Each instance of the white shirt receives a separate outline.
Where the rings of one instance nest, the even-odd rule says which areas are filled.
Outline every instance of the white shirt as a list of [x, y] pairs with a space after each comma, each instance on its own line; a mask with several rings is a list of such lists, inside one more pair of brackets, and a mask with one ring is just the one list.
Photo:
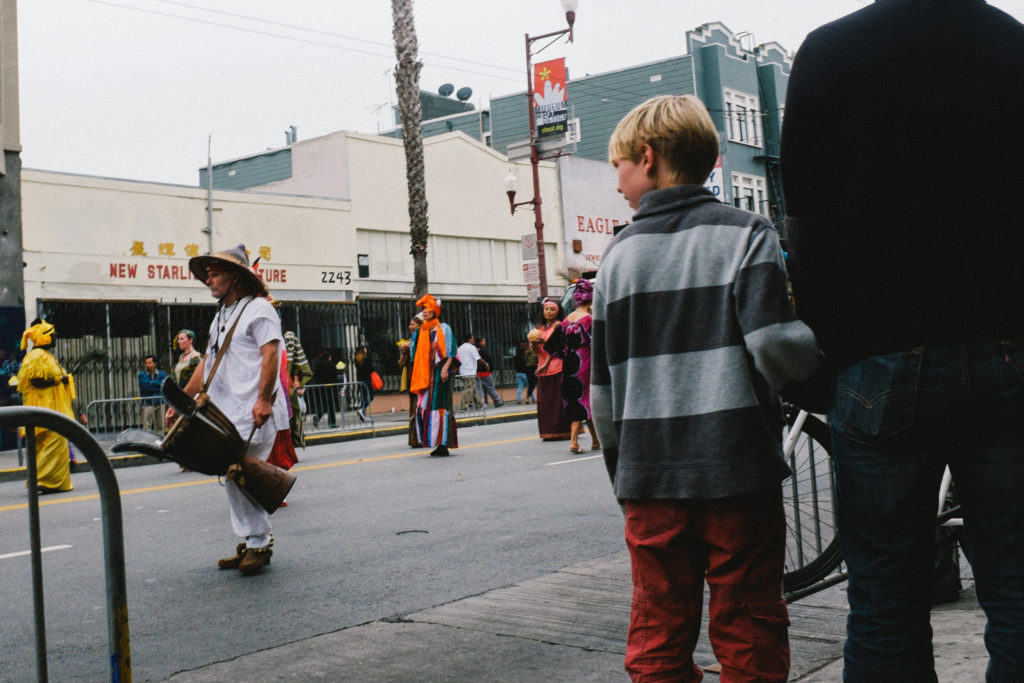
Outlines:
[[[208, 391], [211, 400], [232, 422], [243, 439], [247, 439], [253, 426], [252, 409], [258, 397], [262, 359], [261, 346], [276, 340], [282, 350], [284, 346], [279, 316], [271, 304], [264, 298], [241, 297], [234, 305], [220, 308], [211, 325], [204, 365], [204, 383], [208, 378], [216, 360], [215, 345], [223, 346], [224, 341], [236, 320], [238, 324]], [[276, 431], [288, 428], [287, 397], [280, 387], [279, 370], [280, 356], [275, 354], [274, 383], [277, 389], [268, 423], [272, 423], [274, 430], [259, 429], [253, 438], [253, 443], [259, 443], [267, 434], [272, 440], [276, 435]]]
[[469, 342], [467, 342], [458, 347], [456, 356], [460, 364], [459, 375], [465, 377], [475, 377], [477, 373], [477, 362], [480, 358], [478, 350], [476, 346]]

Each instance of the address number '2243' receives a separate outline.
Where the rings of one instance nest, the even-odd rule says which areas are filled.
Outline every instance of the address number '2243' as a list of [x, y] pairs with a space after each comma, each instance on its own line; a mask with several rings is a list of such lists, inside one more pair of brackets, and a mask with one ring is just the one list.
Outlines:
[[351, 271], [345, 270], [347, 271], [321, 271], [322, 282], [328, 284], [351, 285]]

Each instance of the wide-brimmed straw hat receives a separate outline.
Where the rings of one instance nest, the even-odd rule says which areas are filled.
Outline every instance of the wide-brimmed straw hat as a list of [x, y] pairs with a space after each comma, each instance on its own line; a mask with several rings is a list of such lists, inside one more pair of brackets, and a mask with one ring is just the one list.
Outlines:
[[267, 296], [269, 292], [264, 282], [252, 266], [248, 263], [248, 259], [244, 245], [240, 244], [233, 248], [191, 258], [189, 262], [189, 267], [194, 276], [202, 282], [206, 282], [208, 269], [212, 266], [220, 266], [225, 265], [233, 268], [254, 285], [258, 293], [262, 296]]

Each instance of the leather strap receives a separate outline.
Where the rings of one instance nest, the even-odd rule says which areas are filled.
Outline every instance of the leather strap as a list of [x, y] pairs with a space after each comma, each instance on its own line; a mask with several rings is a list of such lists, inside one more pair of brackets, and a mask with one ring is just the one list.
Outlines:
[[220, 348], [215, 359], [215, 362], [208, 377], [204, 382], [202, 388], [202, 393], [207, 393], [210, 384], [217, 370], [233, 336], [234, 331], [242, 316], [246, 307], [253, 301], [255, 297], [251, 297], [243, 306], [226, 336], [223, 344]]

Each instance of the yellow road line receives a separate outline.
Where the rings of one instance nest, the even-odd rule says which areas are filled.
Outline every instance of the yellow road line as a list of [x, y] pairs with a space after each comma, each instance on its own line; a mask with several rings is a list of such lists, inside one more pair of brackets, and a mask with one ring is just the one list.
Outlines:
[[[412, 451], [326, 463], [306, 465], [301, 465], [291, 468], [295, 472], [299, 472], [397, 459], [421, 456], [425, 454], [424, 449]], [[219, 479], [212, 477], [203, 479], [124, 490], [120, 492], [122, 496], [132, 494], [138, 494], [215, 483]], [[92, 494], [70, 497], [63, 496], [55, 499], [47, 499], [49, 496], [40, 496], [39, 507], [100, 499], [98, 493]], [[468, 446], [460, 446], [459, 450], [468, 450], [533, 440], [538, 437], [531, 436], [511, 439], [487, 442]], [[28, 509], [28, 502], [5, 506], [0, 506], [0, 512]]]

